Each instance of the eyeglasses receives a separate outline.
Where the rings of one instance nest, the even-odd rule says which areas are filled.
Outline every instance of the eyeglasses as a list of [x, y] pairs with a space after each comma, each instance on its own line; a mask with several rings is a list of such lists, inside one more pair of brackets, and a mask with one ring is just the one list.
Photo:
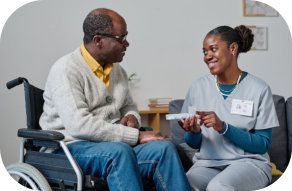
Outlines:
[[98, 35], [107, 37], [116, 39], [120, 44], [123, 44], [126, 40], [126, 36], [127, 38], [128, 33], [124, 34], [125, 35], [120, 36], [109, 34], [101, 33], [99, 33], [94, 36], [94, 37]]

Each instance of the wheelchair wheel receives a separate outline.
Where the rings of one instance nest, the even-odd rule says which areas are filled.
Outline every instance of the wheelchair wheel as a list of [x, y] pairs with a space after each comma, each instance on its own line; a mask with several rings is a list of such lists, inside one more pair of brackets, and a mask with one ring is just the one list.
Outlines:
[[24, 163], [16, 163], [8, 166], [6, 168], [8, 172], [17, 182], [26, 187], [34, 190], [47, 191], [52, 191], [52, 190], [45, 177], [34, 167], [28, 164]]

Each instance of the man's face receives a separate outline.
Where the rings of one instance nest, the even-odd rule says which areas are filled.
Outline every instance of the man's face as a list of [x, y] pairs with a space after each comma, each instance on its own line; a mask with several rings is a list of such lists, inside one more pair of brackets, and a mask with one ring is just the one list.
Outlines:
[[126, 50], [129, 45], [128, 41], [126, 40], [123, 41], [123, 37], [128, 34], [127, 30], [127, 26], [124, 20], [119, 18], [117, 19], [113, 18], [113, 29], [111, 34], [110, 35], [118, 36], [120, 38], [104, 37], [103, 38], [103, 48], [102, 50], [103, 54], [103, 59], [104, 63], [113, 63], [120, 62], [122, 61], [125, 54]]

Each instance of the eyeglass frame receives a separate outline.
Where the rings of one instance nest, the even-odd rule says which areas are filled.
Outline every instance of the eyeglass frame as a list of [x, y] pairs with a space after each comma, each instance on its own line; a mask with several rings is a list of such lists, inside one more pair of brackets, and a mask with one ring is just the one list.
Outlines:
[[95, 36], [99, 36], [98, 35], [106, 37], [113, 38], [119, 42], [121, 44], [125, 43], [127, 35], [129, 34], [127, 33], [125, 34], [120, 36], [116, 35], [109, 34], [103, 33], [99, 33], [95, 35], [94, 35], [93, 39]]

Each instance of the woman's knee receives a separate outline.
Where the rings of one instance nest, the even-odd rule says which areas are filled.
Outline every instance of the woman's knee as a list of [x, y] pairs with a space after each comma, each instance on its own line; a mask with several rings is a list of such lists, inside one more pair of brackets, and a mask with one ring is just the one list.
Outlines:
[[200, 175], [201, 174], [198, 174], [188, 171], [186, 174], [188, 180], [193, 190], [206, 190], [207, 184], [208, 186], [208, 181], [205, 177]]
[[217, 179], [214, 179], [210, 181], [206, 189], [208, 191], [216, 191], [221, 190], [228, 191], [232, 191], [236, 190], [232, 185], [228, 185], [228, 184]]

